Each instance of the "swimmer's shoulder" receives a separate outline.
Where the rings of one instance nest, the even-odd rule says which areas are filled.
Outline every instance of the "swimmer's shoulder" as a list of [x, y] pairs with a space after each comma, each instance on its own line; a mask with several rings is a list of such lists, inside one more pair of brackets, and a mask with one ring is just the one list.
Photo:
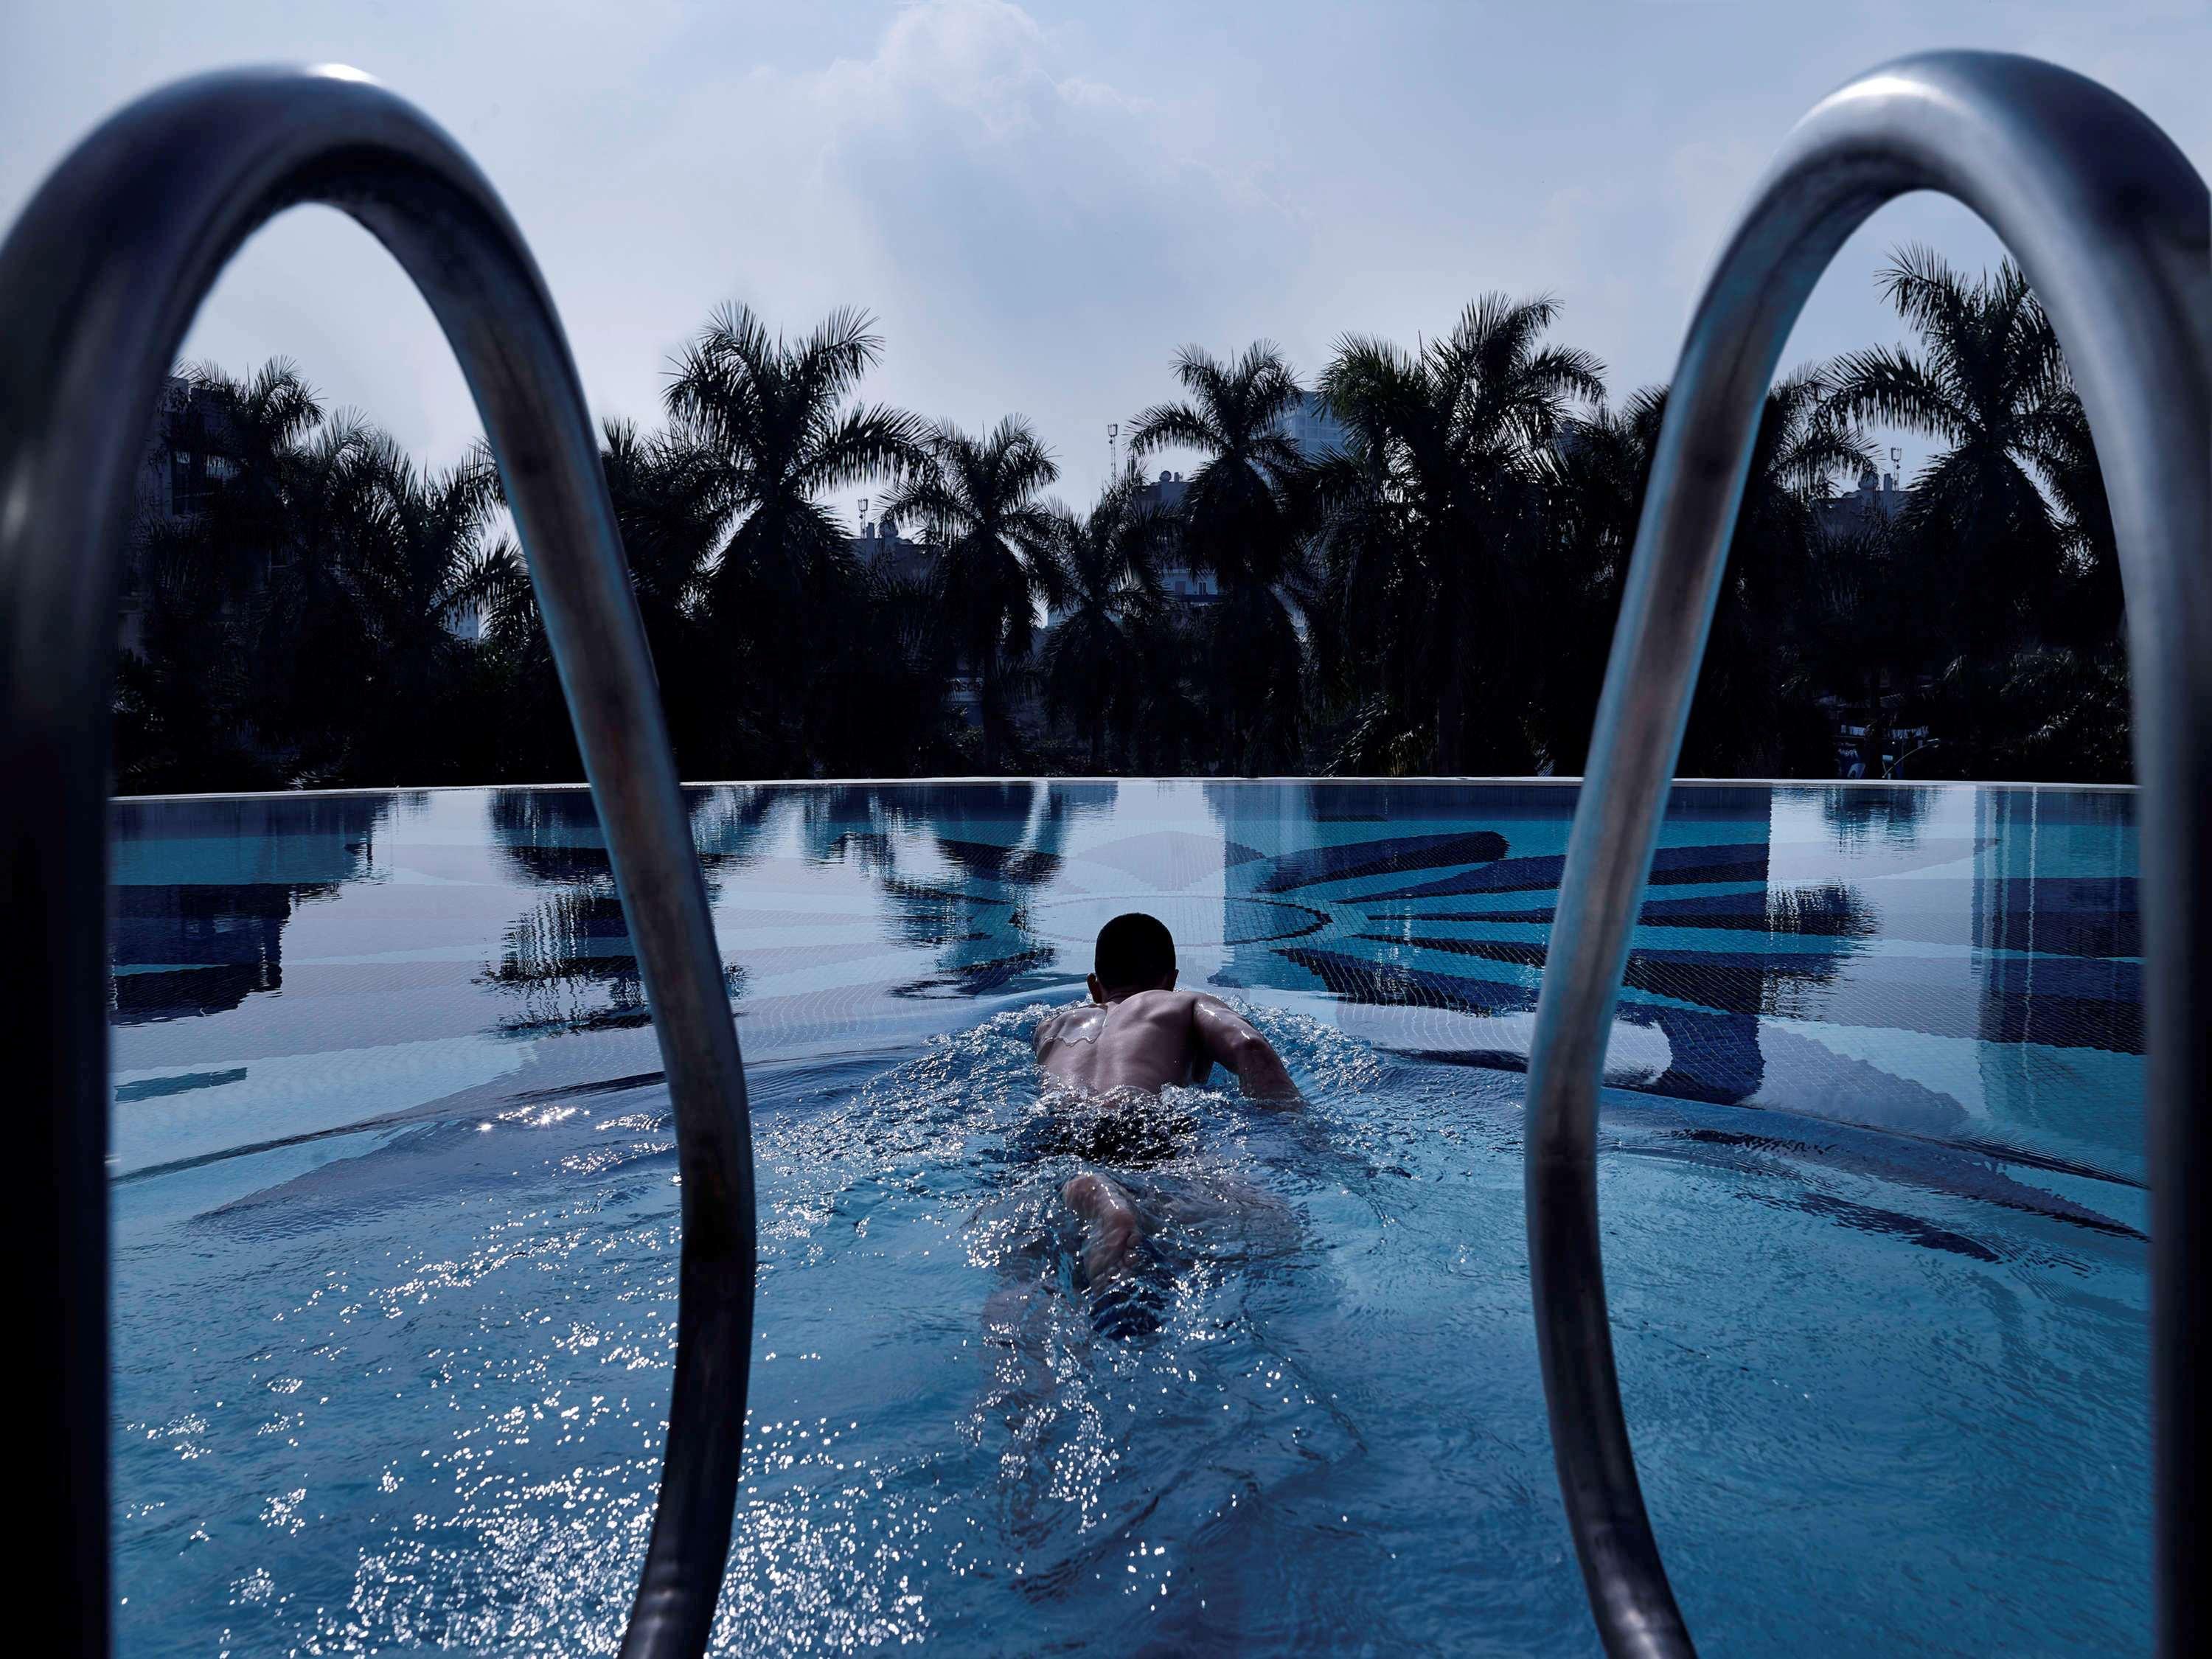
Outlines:
[[1034, 1036], [1033, 1045], [1040, 1053], [1048, 1044], [1074, 1034], [1077, 1030], [1090, 1022], [1085, 1018], [1104, 1012], [1095, 1003], [1079, 1001], [1049, 1012], [1041, 1020]]

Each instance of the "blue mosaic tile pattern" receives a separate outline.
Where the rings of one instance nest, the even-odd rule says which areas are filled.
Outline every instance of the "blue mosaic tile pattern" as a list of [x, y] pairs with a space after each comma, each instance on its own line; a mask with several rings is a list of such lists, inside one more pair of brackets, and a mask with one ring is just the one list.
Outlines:
[[[733, 788], [694, 792], [693, 812], [748, 1056], [760, 1060], [918, 1038], [999, 1006], [1078, 992], [1097, 925], [1124, 908], [1160, 914], [1179, 938], [1187, 981], [1310, 1006], [1381, 1047], [1510, 1071], [1523, 1067], [1574, 791], [1570, 786], [1021, 784]], [[1722, 1105], [1750, 1105], [1994, 1145], [2139, 1177], [2142, 1012], [2132, 794], [2117, 791], [1684, 787], [1669, 811], [1626, 971], [1611, 1081], [1630, 1091]], [[653, 1070], [643, 997], [588, 797], [577, 791], [516, 791], [118, 804], [113, 955], [118, 1103], [197, 1098], [203, 1112], [253, 1098], [272, 1066], [343, 1054], [293, 1133], [411, 1109], [495, 1078], [536, 1089]], [[180, 1109], [165, 1121], [118, 1121], [122, 1172], [223, 1150], [222, 1136]]]

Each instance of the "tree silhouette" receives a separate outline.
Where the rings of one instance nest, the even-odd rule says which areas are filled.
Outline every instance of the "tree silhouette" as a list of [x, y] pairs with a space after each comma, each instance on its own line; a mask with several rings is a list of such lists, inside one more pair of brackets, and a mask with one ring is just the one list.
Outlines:
[[1321, 380], [1322, 397], [1352, 434], [1352, 451], [1320, 468], [1319, 498], [1325, 505], [1332, 593], [1352, 640], [1341, 659], [1376, 682], [1401, 751], [1423, 706], [1434, 708], [1430, 763], [1444, 772], [1527, 771], [1535, 760], [1526, 707], [1534, 567], [1542, 556], [1540, 459], [1579, 404], [1602, 398], [1601, 364], [1587, 352], [1542, 341], [1558, 312], [1549, 297], [1517, 301], [1490, 294], [1468, 305], [1452, 330], [1410, 355], [1387, 341], [1346, 336]]
[[700, 485], [720, 509], [721, 545], [705, 576], [705, 606], [727, 652], [757, 659], [743, 684], [768, 712], [775, 742], [761, 760], [781, 771], [802, 770], [822, 710], [809, 693], [821, 684], [808, 665], [822, 624], [836, 617], [855, 574], [848, 535], [825, 500], [833, 492], [873, 479], [894, 477], [920, 463], [927, 432], [919, 419], [901, 410], [851, 401], [860, 381], [880, 360], [883, 343], [866, 313], [836, 310], [806, 337], [788, 342], [741, 304], [721, 308], [679, 357], [665, 396], [673, 441], [712, 461], [717, 475]]
[[1027, 664], [1038, 606], [1058, 598], [1060, 568], [1053, 556], [1054, 515], [1038, 497], [1058, 477], [1058, 467], [1025, 420], [1011, 416], [979, 438], [944, 422], [932, 430], [916, 465], [884, 506], [885, 519], [921, 526], [936, 562], [939, 590], [951, 631], [977, 685], [984, 769], [996, 770], [1011, 729], [1005, 683]]
[[1048, 709], [1073, 720], [1088, 743], [1088, 769], [1094, 775], [1103, 771], [1109, 723], [1118, 726], [1124, 740], [1144, 704], [1147, 635], [1160, 627], [1164, 608], [1158, 584], [1158, 566], [1172, 528], [1163, 513], [1146, 503], [1134, 478], [1125, 477], [1109, 485], [1089, 514], [1079, 518], [1063, 510], [1052, 514], [1048, 546], [1059, 568], [1063, 609], [1041, 654], [1041, 669]]
[[[866, 313], [842, 310], [788, 337], [740, 305], [717, 311], [673, 364], [660, 428], [609, 422], [600, 458], [680, 761], [690, 777], [894, 776], [975, 769], [1527, 773], [1581, 768], [1667, 400], [1658, 387], [1607, 404], [1597, 360], [1554, 339], [1555, 304], [1487, 295], [1414, 351], [1366, 336], [1340, 338], [1313, 392], [1349, 434], [1342, 450], [1309, 461], [1285, 429], [1307, 395], [1279, 349], [1261, 341], [1227, 358], [1188, 347], [1173, 360], [1176, 394], [1131, 422], [1133, 459], [1188, 450], [1196, 459], [1178, 499], [1128, 472], [1079, 514], [1047, 500], [1058, 470], [1040, 435], [1017, 416], [975, 434], [864, 400], [884, 343]], [[2124, 778], [2129, 724], [2115, 533], [2082, 407], [2047, 319], [2014, 265], [1973, 278], [1907, 247], [1881, 277], [1914, 339], [1786, 374], [1766, 396], [1680, 763], [1691, 774], [1828, 775], [1843, 723], [1941, 734], [1914, 757], [1915, 775]], [[576, 778], [580, 768], [548, 641], [487, 454], [426, 470], [359, 414], [329, 411], [295, 366], [278, 359], [240, 380], [199, 366], [174, 383], [147, 468], [126, 574], [128, 642], [115, 683], [118, 787], [177, 790]], [[1893, 520], [1887, 492], [1838, 501], [1836, 483], [1869, 470], [1874, 424], [1933, 441]], [[856, 538], [830, 505], [838, 489], [878, 486], [879, 532]], [[1209, 572], [1215, 592], [1169, 593], [1163, 569]], [[955, 714], [972, 689], [980, 732]]]
[[1215, 574], [1221, 597], [1196, 630], [1205, 698], [1219, 723], [1226, 759], [1235, 769], [1274, 769], [1293, 759], [1302, 722], [1304, 646], [1286, 599], [1304, 570], [1299, 511], [1304, 464], [1282, 423], [1304, 395], [1277, 346], [1261, 340], [1229, 361], [1190, 346], [1179, 354], [1174, 368], [1186, 400], [1148, 407], [1133, 422], [1133, 459], [1172, 448], [1189, 449], [1202, 457], [1182, 499], [1182, 554], [1194, 568]]

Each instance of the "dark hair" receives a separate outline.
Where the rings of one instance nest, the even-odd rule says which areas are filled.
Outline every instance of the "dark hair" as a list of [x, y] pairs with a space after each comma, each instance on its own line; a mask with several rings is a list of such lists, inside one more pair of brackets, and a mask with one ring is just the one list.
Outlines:
[[1133, 987], [1151, 987], [1166, 979], [1176, 968], [1175, 948], [1170, 931], [1156, 918], [1146, 913], [1127, 913], [1115, 917], [1101, 928], [1097, 940], [1094, 970], [1103, 988], [1110, 991]]

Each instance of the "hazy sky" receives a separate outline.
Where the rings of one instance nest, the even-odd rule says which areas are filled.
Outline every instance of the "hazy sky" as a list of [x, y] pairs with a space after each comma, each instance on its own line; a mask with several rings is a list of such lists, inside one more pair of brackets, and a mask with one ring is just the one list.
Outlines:
[[[1170, 357], [1184, 342], [1225, 351], [1271, 337], [1310, 374], [1347, 330], [1412, 340], [1443, 328], [1480, 290], [1553, 291], [1565, 305], [1560, 335], [1601, 355], [1617, 393], [1668, 374], [1696, 285], [1725, 224], [1788, 126], [1834, 84], [1883, 59], [1930, 46], [1979, 46], [2038, 53], [2101, 79], [2138, 104], [2212, 174], [2212, 0], [1814, 6], [1793, 0], [1358, 5], [847, 0], [763, 5], [653, 0], [476, 0], [472, 3], [15, 0], [0, 8], [0, 220], [10, 220], [47, 170], [104, 112], [163, 81], [231, 63], [343, 61], [377, 76], [454, 131], [503, 193], [545, 271], [599, 412], [653, 418], [669, 355], [718, 302], [741, 299], [793, 331], [841, 303], [872, 309], [889, 343], [871, 394], [974, 426], [1016, 410], [1030, 416], [1063, 462], [1062, 495], [1081, 501], [1106, 471], [1106, 424], [1171, 392]], [[477, 429], [472, 405], [427, 312], [381, 249], [334, 213], [300, 210], [246, 247], [209, 300], [185, 351], [240, 371], [274, 354], [295, 356], [333, 404], [361, 407], [434, 461], [449, 462]], [[1869, 279], [1891, 246], [1921, 238], [1974, 267], [1995, 258], [1995, 240], [1960, 209], [1923, 197], [1887, 209], [1848, 246], [1813, 301], [1789, 361], [1899, 337]]]

